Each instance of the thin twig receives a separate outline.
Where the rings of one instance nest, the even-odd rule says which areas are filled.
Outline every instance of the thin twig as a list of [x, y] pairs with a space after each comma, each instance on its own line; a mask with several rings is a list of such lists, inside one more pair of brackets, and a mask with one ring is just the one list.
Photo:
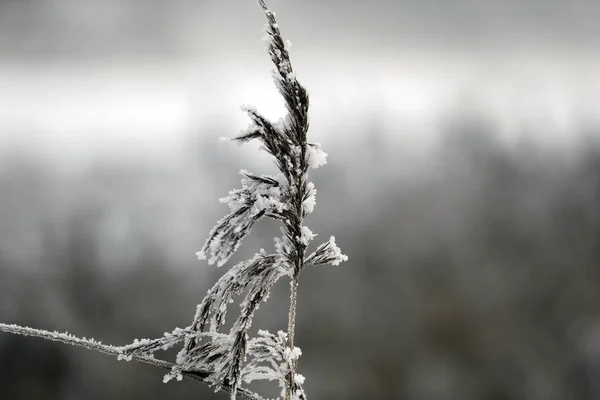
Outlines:
[[[290, 305], [288, 327], [288, 337], [289, 347], [292, 352], [294, 348], [295, 322], [296, 318], [297, 294], [298, 286], [298, 280], [296, 275], [291, 283]], [[289, 375], [287, 388], [286, 393], [286, 400], [291, 400], [292, 390], [293, 385], [294, 381], [294, 377], [296, 366], [296, 361], [294, 361], [291, 369]]]
[[[118, 356], [122, 354], [120, 347], [112, 345], [107, 345], [93, 339], [80, 338], [66, 332], [50, 331], [15, 325], [0, 323], [0, 331], [18, 335], [35, 337], [83, 348], [109, 355]], [[130, 359], [161, 368], [170, 372], [174, 365], [168, 361], [140, 355], [132, 355]], [[207, 384], [207, 379], [210, 374], [208, 371], [202, 371], [182, 371], [182, 375], [191, 379]], [[264, 400], [262, 397], [246, 389], [238, 388], [238, 393], [246, 399], [251, 400]], [[231, 392], [231, 387], [223, 386], [224, 391]]]

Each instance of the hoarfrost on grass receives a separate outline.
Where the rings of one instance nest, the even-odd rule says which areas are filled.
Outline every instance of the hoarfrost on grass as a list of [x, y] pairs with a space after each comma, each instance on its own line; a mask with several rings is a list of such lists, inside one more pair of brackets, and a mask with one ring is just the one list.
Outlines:
[[294, 376], [294, 381], [297, 385], [301, 386], [303, 385], [305, 381], [305, 377], [303, 375], [296, 373]]
[[[117, 356], [121, 360], [137, 360], [171, 370], [162, 381], [180, 380], [186, 375], [213, 386], [216, 390], [227, 389], [233, 400], [240, 391], [245, 398], [257, 400], [263, 398], [241, 387], [241, 383], [256, 380], [277, 380], [283, 397], [295, 400], [307, 400], [303, 389], [304, 377], [295, 372], [301, 352], [297, 347], [290, 348], [293, 338], [298, 272], [307, 265], [338, 264], [347, 260], [335, 243], [334, 237], [319, 246], [309, 257], [304, 257], [304, 250], [316, 235], [303, 224], [303, 216], [313, 212], [316, 202], [316, 192], [313, 182], [307, 182], [309, 168], [318, 168], [327, 163], [327, 155], [318, 143], [310, 144], [305, 140], [308, 127], [308, 94], [293, 72], [288, 51], [292, 43], [282, 39], [273, 11], [268, 10], [264, 0], [258, 0], [267, 16], [266, 39], [271, 60], [275, 66], [273, 73], [276, 87], [283, 96], [288, 112], [279, 122], [273, 123], [251, 106], [242, 106], [252, 122], [239, 136], [227, 139], [242, 143], [259, 140], [262, 148], [274, 157], [279, 172], [276, 176], [255, 174], [242, 170], [242, 188], [233, 190], [219, 201], [228, 205], [229, 213], [214, 226], [201, 250], [195, 254], [200, 259], [208, 259], [209, 264], [224, 265], [237, 250], [254, 225], [265, 216], [283, 222], [282, 236], [275, 239], [275, 254], [267, 254], [263, 249], [252, 258], [234, 265], [216, 282], [198, 306], [191, 325], [183, 329], [177, 328], [156, 339], [140, 339], [121, 347], [104, 345], [91, 339], [80, 339], [69, 334], [45, 331], [0, 323], [0, 330], [21, 335], [40, 337], [90, 349]], [[291, 336], [280, 330], [276, 335], [260, 329], [256, 338], [250, 339], [248, 335], [254, 314], [262, 301], [266, 301], [274, 284], [285, 275], [289, 275], [292, 293], [289, 319]], [[242, 309], [228, 332], [222, 332], [228, 306], [238, 294], [244, 296], [240, 305]], [[154, 358], [154, 352], [167, 350], [178, 344], [183, 344], [174, 364]], [[295, 213], [299, 204], [301, 208], [300, 216]]]
[[307, 195], [306, 199], [302, 203], [305, 214], [309, 214], [313, 212], [316, 204], [316, 190], [313, 182], [309, 182], [307, 185]]
[[331, 236], [330, 240], [331, 246], [331, 255], [333, 259], [331, 262], [332, 266], [338, 266], [340, 263], [348, 260], [348, 257], [346, 255], [342, 254], [341, 250], [337, 245], [335, 241], [335, 237]]
[[300, 242], [305, 246], [309, 245], [307, 244], [318, 234], [313, 233], [307, 226], [302, 226], [301, 231]]
[[337, 245], [335, 241], [335, 237], [331, 236], [328, 241], [318, 246], [318, 248], [304, 260], [305, 265], [315, 265], [330, 264], [336, 266], [343, 262], [348, 260], [348, 257], [342, 253], [340, 249]]
[[327, 162], [327, 153], [325, 153], [321, 147], [320, 143], [316, 143], [307, 145], [307, 153], [306, 153], [308, 164], [311, 168], [316, 169], [326, 164]]

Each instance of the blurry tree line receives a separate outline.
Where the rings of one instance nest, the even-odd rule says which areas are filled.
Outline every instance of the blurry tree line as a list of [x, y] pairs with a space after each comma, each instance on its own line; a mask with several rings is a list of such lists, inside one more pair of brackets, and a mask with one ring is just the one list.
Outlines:
[[[315, 399], [498, 400], [600, 399], [600, 147], [592, 140], [569, 149], [544, 149], [532, 140], [511, 147], [499, 139], [492, 124], [468, 118], [446, 126], [437, 147], [427, 154], [427, 168], [401, 162], [410, 149], [370, 146], [372, 136], [360, 145], [364, 151], [348, 148], [342, 156], [333, 144], [327, 148], [330, 163], [313, 175], [318, 190], [316, 215], [306, 223], [323, 236], [334, 235], [350, 259], [344, 266], [305, 272], [300, 289], [297, 336], [301, 349], [300, 372], [306, 376], [308, 395]], [[0, 320], [94, 337], [106, 343], [124, 344], [141, 337], [155, 337], [172, 328], [189, 324], [198, 303], [221, 272], [193, 259], [215, 219], [223, 213], [216, 199], [237, 185], [236, 171], [248, 164], [238, 154], [216, 149], [206, 140], [196, 156], [177, 168], [139, 165], [98, 165], [69, 178], [59, 177], [49, 165], [5, 160], [0, 168]], [[0, 334], [0, 398], [13, 400], [94, 399], [159, 399], [226, 398], [194, 382], [162, 384], [163, 371], [44, 341]], [[260, 309], [255, 328], [284, 329], [287, 299], [283, 289]], [[262, 224], [243, 247], [240, 258], [272, 243], [273, 226]]]

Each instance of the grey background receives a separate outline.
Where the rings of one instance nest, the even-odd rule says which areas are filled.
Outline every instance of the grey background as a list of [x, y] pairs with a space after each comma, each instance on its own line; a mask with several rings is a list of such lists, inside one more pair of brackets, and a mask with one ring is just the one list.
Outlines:
[[[300, 284], [297, 341], [304, 352], [299, 364], [311, 399], [597, 399], [600, 395], [600, 149], [599, 145], [600, 71], [600, 1], [437, 1], [271, 0], [285, 36], [292, 40], [293, 65], [312, 97], [310, 140], [322, 142], [330, 162], [312, 174], [318, 191], [316, 210], [305, 222], [322, 239], [333, 235], [350, 260], [338, 267], [307, 270]], [[270, 159], [253, 144], [241, 147], [217, 141], [219, 137], [236, 135], [247, 123], [238, 105], [252, 103], [273, 119], [284, 111], [269, 74], [270, 65], [261, 37], [265, 20], [254, 0], [4, 0], [0, 2], [0, 321], [61, 330], [115, 344], [157, 335], [190, 322], [196, 305], [222, 272], [194, 258], [213, 223], [227, 211], [216, 200], [239, 185], [238, 169], [274, 173]], [[162, 384], [162, 370], [37, 340], [0, 334], [0, 399], [156, 399], [227, 398], [191, 381]], [[288, 285], [281, 281], [255, 319], [254, 328], [286, 329]], [[272, 246], [277, 226], [267, 221], [256, 227], [233, 262]], [[275, 397], [272, 385], [258, 388]]]

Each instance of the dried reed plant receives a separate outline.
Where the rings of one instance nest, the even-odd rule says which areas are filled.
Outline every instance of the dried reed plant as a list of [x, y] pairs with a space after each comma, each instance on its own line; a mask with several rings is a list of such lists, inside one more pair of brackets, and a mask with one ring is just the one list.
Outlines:
[[[311, 265], [338, 264], [346, 260], [332, 237], [307, 256], [306, 249], [315, 236], [303, 223], [304, 218], [314, 210], [316, 190], [308, 178], [309, 168], [317, 168], [326, 163], [326, 156], [319, 144], [307, 142], [309, 98], [306, 90], [297, 80], [290, 60], [289, 43], [283, 40], [274, 12], [268, 9], [263, 0], [257, 0], [267, 16], [266, 36], [270, 57], [275, 66], [273, 72], [275, 83], [285, 102], [287, 114], [275, 124], [251, 107], [243, 107], [252, 122], [246, 131], [231, 140], [242, 143], [257, 140], [261, 142], [261, 148], [273, 156], [279, 172], [276, 176], [258, 175], [242, 170], [242, 188], [230, 192], [228, 196], [219, 200], [229, 206], [230, 212], [215, 225], [197, 256], [221, 267], [230, 259], [257, 221], [267, 217], [280, 221], [282, 236], [275, 238], [275, 251], [271, 255], [262, 250], [249, 260], [234, 265], [216, 283], [198, 306], [192, 324], [185, 329], [178, 328], [157, 339], [142, 339], [125, 346], [105, 345], [92, 339], [79, 338], [69, 334], [0, 323], [0, 330], [14, 334], [39, 337], [117, 356], [119, 359], [140, 361], [169, 370], [163, 381], [188, 377], [230, 393], [231, 400], [240, 397], [257, 400], [263, 397], [241, 386], [256, 380], [276, 380], [281, 388], [281, 398], [288, 400], [307, 399], [303, 387], [304, 378], [296, 372], [300, 349], [294, 346], [295, 323], [299, 277], [304, 268]], [[259, 329], [257, 337], [250, 339], [249, 332], [253, 317], [261, 302], [266, 300], [274, 284], [285, 275], [290, 279], [290, 305], [288, 319], [288, 331], [274, 334]], [[228, 305], [233, 301], [233, 296], [244, 294], [240, 313], [229, 331], [221, 332]], [[153, 356], [156, 351], [169, 349], [177, 345], [183, 345], [174, 363], [160, 360]]]

